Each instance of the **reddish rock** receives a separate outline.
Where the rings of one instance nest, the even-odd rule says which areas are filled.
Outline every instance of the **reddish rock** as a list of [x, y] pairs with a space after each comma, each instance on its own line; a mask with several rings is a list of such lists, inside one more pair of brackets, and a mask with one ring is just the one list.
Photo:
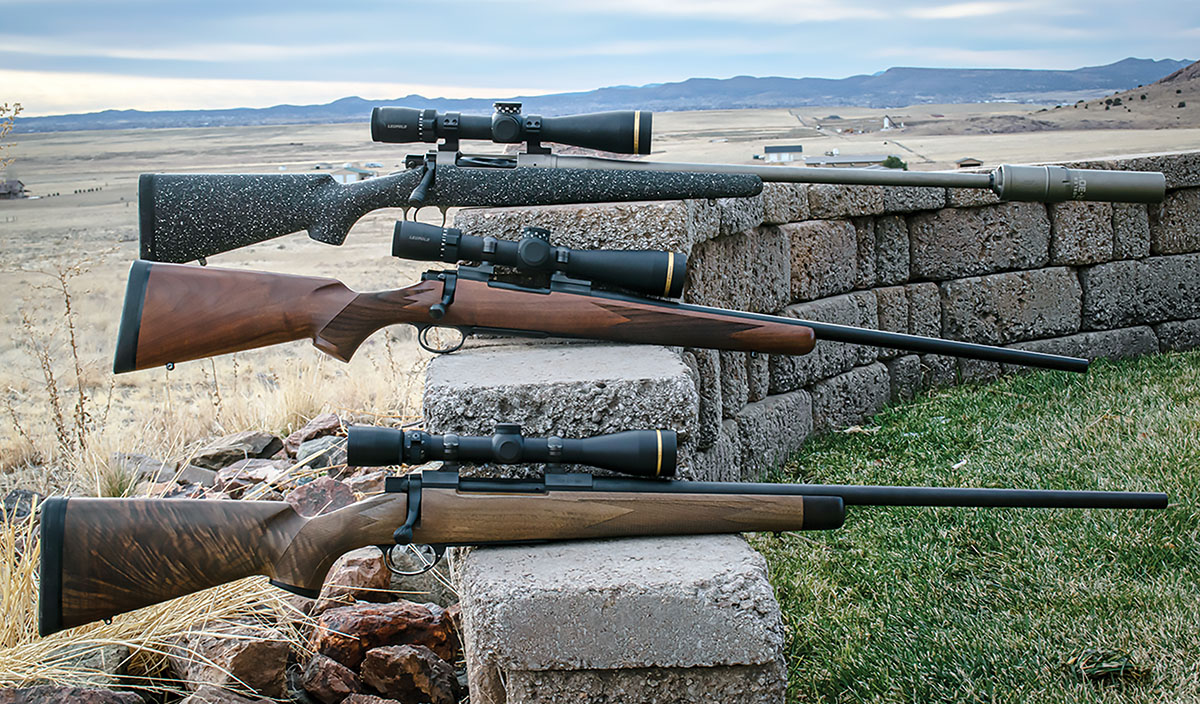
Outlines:
[[361, 602], [351, 606], [332, 608], [319, 615], [312, 639], [312, 649], [353, 669], [361, 664], [366, 652], [375, 648], [391, 645], [418, 644], [428, 647], [444, 660], [451, 660], [461, 647], [453, 619], [447, 612], [435, 612], [426, 606], [403, 600], [394, 603], [380, 604]]
[[304, 690], [323, 704], [336, 704], [351, 694], [363, 691], [362, 682], [356, 673], [334, 660], [318, 653], [309, 662], [304, 671], [301, 681]]
[[0, 704], [143, 704], [142, 698], [136, 694], [127, 692], [117, 692], [109, 689], [48, 685], [5, 689], [0, 689]]
[[210, 685], [204, 685], [195, 692], [182, 700], [177, 704], [273, 704], [270, 700], [262, 698], [252, 698]]
[[269, 458], [282, 448], [282, 440], [269, 433], [258, 431], [244, 431], [217, 439], [196, 452], [190, 460], [190, 464], [207, 469], [218, 470], [238, 460], [250, 458]]
[[175, 676], [197, 689], [207, 684], [217, 687], [239, 688], [246, 687], [267, 697], [282, 697], [286, 692], [286, 669], [289, 651], [288, 643], [277, 629], [254, 625], [234, 624], [219, 631], [207, 631], [187, 635], [167, 649], [169, 665]]
[[389, 699], [367, 694], [353, 694], [342, 701], [342, 704], [404, 704], [393, 699]]
[[391, 581], [391, 574], [384, 562], [383, 555], [378, 547], [369, 546], [346, 553], [337, 560], [327, 575], [316, 604], [311, 612], [314, 616], [330, 608], [352, 604], [356, 601], [387, 602], [391, 600], [389, 589]]
[[385, 470], [377, 471], [363, 471], [358, 473], [343, 480], [355, 493], [366, 494], [380, 493], [384, 491], [386, 479], [390, 474]]
[[312, 439], [329, 435], [345, 435], [345, 429], [339, 417], [332, 413], [325, 413], [315, 417], [300, 429], [290, 434], [283, 442], [283, 448], [289, 456], [296, 458], [300, 445], [304, 442]]
[[213, 489], [233, 495], [238, 495], [251, 486], [264, 482], [277, 480], [291, 466], [291, 462], [256, 458], [238, 460], [223, 468], [217, 472], [213, 483]]
[[361, 667], [362, 677], [370, 686], [384, 694], [405, 701], [428, 701], [434, 704], [456, 704], [458, 683], [453, 667], [423, 645], [400, 645], [376, 648], [367, 652]]
[[302, 516], [311, 517], [331, 512], [350, 505], [355, 501], [354, 493], [345, 483], [328, 477], [320, 477], [310, 482], [302, 485], [288, 494], [286, 500]]

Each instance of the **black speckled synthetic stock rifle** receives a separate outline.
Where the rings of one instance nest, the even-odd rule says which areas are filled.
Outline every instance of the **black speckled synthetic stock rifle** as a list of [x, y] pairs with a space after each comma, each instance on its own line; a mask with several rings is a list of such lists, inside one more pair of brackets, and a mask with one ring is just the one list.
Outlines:
[[[343, 242], [353, 224], [366, 213], [381, 208], [541, 205], [753, 196], [761, 192], [763, 182], [777, 182], [970, 188], [991, 190], [1002, 200], [1058, 202], [1067, 200], [1161, 202], [1166, 188], [1162, 173], [1068, 169], [1060, 166], [1001, 166], [989, 173], [913, 172], [885, 169], [855, 169], [654, 162], [553, 154], [542, 141], [624, 154], [649, 155], [653, 114], [645, 111], [624, 111], [557, 117], [520, 114], [520, 103], [498, 103], [493, 116], [475, 116], [399, 107], [374, 108], [371, 121], [372, 138], [381, 143], [438, 143], [436, 151], [407, 157], [404, 171], [353, 183], [340, 183], [327, 173], [237, 175], [215, 174], [143, 174], [139, 180], [140, 258], [150, 261], [184, 263], [306, 229], [314, 240], [336, 245]], [[458, 150], [461, 139], [527, 144], [525, 152], [514, 155], [466, 156]]]

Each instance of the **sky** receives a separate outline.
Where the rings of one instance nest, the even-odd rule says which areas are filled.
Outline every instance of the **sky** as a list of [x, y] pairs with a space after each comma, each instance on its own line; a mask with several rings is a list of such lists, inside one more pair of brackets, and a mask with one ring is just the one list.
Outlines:
[[920, 2], [873, 0], [449, 0], [414, 2], [406, 0], [263, 0], [88, 0], [0, 0], [0, 103], [21, 102], [26, 116], [118, 109], [193, 109], [325, 103], [351, 94], [370, 99], [396, 98], [415, 93], [430, 97], [501, 97], [590, 90], [606, 86], [674, 82], [693, 77], [770, 76], [838, 78], [878, 72], [893, 66], [1068, 69], [1112, 63], [1126, 57], [1183, 59], [1200, 57], [1200, 0], [927, 0]]

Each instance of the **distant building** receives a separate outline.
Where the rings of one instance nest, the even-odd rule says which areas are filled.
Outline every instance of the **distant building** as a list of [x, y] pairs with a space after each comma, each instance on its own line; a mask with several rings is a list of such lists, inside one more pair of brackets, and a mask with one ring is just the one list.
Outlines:
[[352, 167], [345, 167], [332, 171], [331, 174], [337, 182], [345, 184], [369, 179], [376, 176], [375, 172], [369, 170], [350, 166]]
[[803, 158], [806, 166], [836, 167], [859, 167], [880, 164], [887, 159], [889, 155], [835, 155], [833, 156], [812, 156]]
[[321, 162], [314, 165], [313, 168], [315, 170], [328, 170], [333, 168], [332, 164], [325, 162]]
[[884, 114], [883, 119], [882, 131], [896, 129], [900, 127], [903, 127], [903, 123], [898, 123], [888, 116]]
[[27, 197], [23, 183], [15, 179], [8, 179], [0, 182], [0, 199], [18, 199]]
[[774, 145], [764, 147], [764, 154], [767, 162], [791, 162], [796, 160], [803, 151], [802, 145]]
[[967, 157], [956, 160], [955, 162], [958, 168], [976, 168], [982, 166], [983, 162], [978, 159], [970, 157]]

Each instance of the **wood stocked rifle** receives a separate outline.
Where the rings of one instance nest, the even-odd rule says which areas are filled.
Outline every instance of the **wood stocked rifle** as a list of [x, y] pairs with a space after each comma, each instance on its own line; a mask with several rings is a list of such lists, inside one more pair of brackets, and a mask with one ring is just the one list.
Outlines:
[[[341, 509], [311, 518], [302, 516], [287, 502], [181, 499], [53, 498], [42, 504], [39, 630], [45, 635], [250, 576], [266, 575], [276, 587], [315, 598], [333, 561], [350, 550], [375, 544], [385, 550], [390, 568], [408, 575], [431, 568], [447, 546], [507, 545], [615, 537], [838, 529], [843, 523], [845, 506], [938, 506], [1161, 509], [1167, 506], [1166, 494], [1129, 492], [702, 482], [551, 472], [535, 479], [461, 478], [456, 471], [422, 471], [387, 478], [385, 491]], [[673, 431], [643, 430], [580, 440], [523, 438], [518, 426], [504, 425], [491, 437], [434, 436], [418, 431], [351, 427], [347, 445], [349, 465], [413, 463], [441, 457], [448, 462], [574, 462], [666, 476], [674, 471], [676, 437]], [[404, 571], [394, 553], [411, 547], [418, 558], [416, 570]]]
[[[419, 283], [400, 289], [358, 294], [335, 279], [138, 261], [131, 267], [113, 370], [127, 372], [307, 338], [329, 355], [346, 362], [369, 335], [386, 326], [407, 323], [419, 329], [418, 341], [427, 351], [455, 352], [470, 333], [485, 333], [531, 337], [558, 337], [794, 355], [811, 352], [816, 338], [1076, 372], [1087, 371], [1086, 359], [696, 305], [610, 290], [614, 288], [672, 296], [681, 294], [688, 262], [683, 254], [658, 251], [573, 250], [548, 244], [546, 231], [529, 230], [519, 243], [469, 236], [455, 229], [401, 220], [394, 232], [393, 254], [406, 258], [452, 262], [462, 259], [485, 260], [482, 265], [425, 273]], [[496, 273], [494, 262], [517, 268], [516, 278]], [[431, 331], [451, 329], [450, 339], [440, 343]], [[526, 275], [540, 275], [549, 281], [531, 284]]]
[[[402, 172], [342, 185], [329, 174], [142, 174], [139, 183], [140, 257], [149, 261], [183, 263], [302, 230], [318, 241], [339, 246], [357, 220], [370, 211], [390, 207], [515, 206], [753, 196], [761, 192], [763, 182], [944, 187], [992, 190], [1001, 200], [1056, 202], [1075, 200], [1159, 203], [1165, 195], [1165, 176], [1156, 172], [1084, 170], [1052, 166], [1001, 166], [989, 173], [971, 173], [656, 162], [555, 154], [542, 145], [543, 141], [631, 155], [650, 155], [652, 113], [645, 111], [622, 111], [555, 117], [521, 114], [521, 103], [497, 103], [492, 117], [398, 107], [375, 107], [371, 119], [371, 135], [376, 142], [438, 144], [436, 151], [407, 157]], [[510, 144], [526, 143], [525, 151], [515, 155], [471, 155], [460, 152], [460, 139]]]

